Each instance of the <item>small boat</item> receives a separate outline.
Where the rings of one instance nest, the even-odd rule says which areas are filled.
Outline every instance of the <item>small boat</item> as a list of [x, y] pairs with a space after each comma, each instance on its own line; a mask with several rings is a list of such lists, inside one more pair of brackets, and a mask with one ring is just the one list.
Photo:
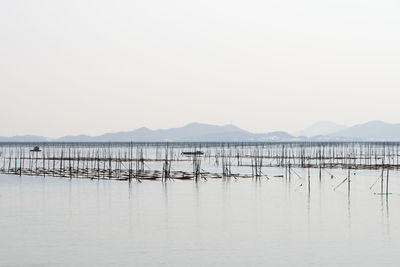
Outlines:
[[204, 152], [200, 151], [196, 151], [192, 152], [182, 152], [181, 154], [185, 156], [200, 156], [204, 155]]
[[35, 146], [34, 148], [29, 151], [33, 152], [41, 152], [40, 147], [39, 146]]

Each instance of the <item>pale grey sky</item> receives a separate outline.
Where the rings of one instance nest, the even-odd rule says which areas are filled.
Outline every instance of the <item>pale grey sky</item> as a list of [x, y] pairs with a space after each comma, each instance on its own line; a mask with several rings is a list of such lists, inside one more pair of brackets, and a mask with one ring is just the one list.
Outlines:
[[349, 125], [375, 119], [400, 123], [400, 1], [337, 0], [327, 1], [316, 0], [238, 1], [227, 0], [193, 1], [137, 1], [41, 1], [1, 0], [0, 5], [0, 135], [38, 134], [53, 137], [83, 133], [91, 135], [133, 129], [143, 126], [154, 128], [178, 127], [190, 122], [221, 124], [231, 123], [253, 132], [266, 132], [274, 130], [296, 131], [316, 121], [327, 120]]

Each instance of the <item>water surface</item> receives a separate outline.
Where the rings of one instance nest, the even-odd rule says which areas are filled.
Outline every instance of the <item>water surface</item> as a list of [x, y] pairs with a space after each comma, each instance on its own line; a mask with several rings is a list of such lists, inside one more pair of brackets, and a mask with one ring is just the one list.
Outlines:
[[[293, 177], [290, 183], [279, 177], [257, 181], [252, 179], [210, 180], [197, 183], [193, 181], [170, 181], [165, 184], [159, 181], [127, 182], [115, 181], [45, 177], [0, 175], [0, 266], [223, 266], [397, 266], [400, 261], [400, 229], [400, 184], [395, 172], [391, 177], [390, 190], [393, 194], [388, 197], [373, 194], [380, 191], [379, 182], [370, 191], [370, 187], [379, 175], [379, 171], [365, 171], [352, 174], [351, 192], [349, 196], [346, 183], [334, 192], [333, 188], [348, 174], [345, 170], [335, 170], [335, 180], [325, 173], [320, 182], [316, 171], [311, 172], [311, 187], [309, 192], [305, 178]], [[271, 174], [283, 173], [278, 169], [270, 169]], [[306, 173], [298, 170], [301, 177], [307, 177]]]

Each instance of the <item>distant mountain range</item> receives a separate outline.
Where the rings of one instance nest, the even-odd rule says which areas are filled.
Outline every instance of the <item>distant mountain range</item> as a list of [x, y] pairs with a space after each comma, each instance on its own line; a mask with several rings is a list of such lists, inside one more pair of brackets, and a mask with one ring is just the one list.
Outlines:
[[231, 142], [240, 141], [262, 141], [285, 140], [289, 140], [295, 137], [285, 132], [274, 132], [262, 134], [255, 134], [237, 127], [231, 124], [222, 126], [196, 123], [191, 123], [182, 127], [176, 128], [153, 130], [143, 127], [132, 131], [124, 132], [108, 133], [98, 136], [91, 137], [86, 135], [72, 136], [66, 136], [55, 140], [55, 141], [66, 142], [80, 142], [84, 141], [100, 142], [137, 141], [135, 142], [154, 141], [188, 141], [186, 142], [195, 141], [221, 141]]
[[111, 133], [95, 136], [80, 135], [74, 136], [66, 136], [56, 139], [52, 139], [41, 136], [29, 135], [9, 137], [0, 137], [0, 142], [44, 142], [48, 141], [52, 142], [123, 142], [168, 141], [173, 142], [188, 141], [203, 141], [208, 142], [217, 141], [234, 142], [236, 141], [241, 142], [245, 141], [249, 142], [256, 141], [260, 142], [265, 141], [400, 141], [400, 124], [393, 124], [380, 121], [371, 121], [366, 123], [348, 127], [325, 121], [316, 123], [292, 135], [286, 132], [280, 131], [265, 133], [252, 133], [237, 127], [231, 124], [221, 126], [197, 123], [191, 123], [182, 127], [176, 128], [153, 130], [143, 127], [132, 131]]

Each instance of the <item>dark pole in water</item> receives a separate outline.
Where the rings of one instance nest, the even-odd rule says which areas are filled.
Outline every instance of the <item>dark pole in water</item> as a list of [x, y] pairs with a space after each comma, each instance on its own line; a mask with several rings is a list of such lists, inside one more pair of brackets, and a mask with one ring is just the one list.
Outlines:
[[129, 165], [128, 163], [129, 167], [129, 183], [131, 183], [132, 175], [132, 142], [130, 142], [129, 147]]
[[46, 158], [45, 153], [46, 151], [44, 146], [42, 151], [43, 155], [42, 153], [42, 159], [43, 163], [42, 161], [43, 169], [43, 175], [45, 178], [46, 174], [46, 165], [45, 167]]
[[384, 168], [382, 165], [381, 180], [381, 194], [383, 194], [384, 182]]
[[23, 157], [22, 152], [20, 149], [20, 153], [19, 157], [20, 155], [19, 166], [20, 164], [19, 169], [19, 176], [21, 176], [22, 172], [22, 163], [24, 155]]
[[310, 195], [310, 169], [308, 166], [308, 192]]
[[387, 170], [386, 185], [386, 193], [388, 196], [389, 192], [388, 190], [389, 188], [389, 167]]
[[348, 194], [350, 194], [350, 181], [351, 183], [350, 174], [351, 176], [350, 171], [350, 167], [348, 170]]

